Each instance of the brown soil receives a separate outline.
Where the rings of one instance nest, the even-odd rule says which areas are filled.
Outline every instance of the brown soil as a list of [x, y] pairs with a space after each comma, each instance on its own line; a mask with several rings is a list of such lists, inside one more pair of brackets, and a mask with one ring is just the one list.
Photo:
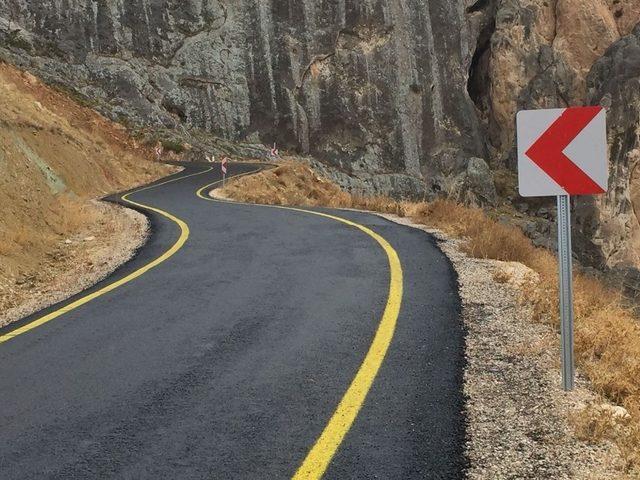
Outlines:
[[87, 282], [75, 277], [67, 278], [67, 285], [54, 285], [64, 272], [74, 271], [77, 275], [90, 274], [92, 269], [109, 264], [124, 250], [131, 252], [140, 241], [140, 219], [135, 219], [122, 209], [102, 206], [92, 199], [152, 181], [171, 172], [172, 168], [152, 162], [153, 152], [133, 143], [123, 127], [108, 121], [90, 109], [80, 106], [66, 96], [47, 87], [33, 76], [0, 62], [0, 194], [3, 200], [0, 207], [0, 324], [15, 316], [20, 306], [37, 298], [44, 299], [52, 292], [77, 290], [77, 284]]
[[38, 270], [23, 275], [17, 280], [13, 279], [0, 285], [4, 308], [0, 316], [0, 327], [61, 301], [93, 285], [110, 274], [118, 267], [132, 257], [138, 248], [144, 244], [148, 235], [148, 222], [145, 216], [137, 212], [103, 202], [93, 201], [91, 205], [93, 212], [91, 222], [79, 228], [76, 233], [52, 246], [44, 261], [40, 262]]

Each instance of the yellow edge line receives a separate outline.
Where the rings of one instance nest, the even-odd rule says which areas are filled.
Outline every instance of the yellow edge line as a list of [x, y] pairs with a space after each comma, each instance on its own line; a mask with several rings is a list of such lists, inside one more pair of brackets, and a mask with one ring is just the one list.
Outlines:
[[[394, 335], [401, 306], [403, 291], [403, 273], [398, 254], [385, 238], [370, 229], [358, 223], [336, 216], [305, 209], [272, 205], [257, 205], [263, 207], [276, 208], [310, 214], [334, 220], [355, 228], [370, 236], [380, 245], [387, 255], [390, 271], [390, 282], [387, 302], [383, 315], [372, 343], [358, 371], [323, 431], [294, 475], [292, 480], [317, 480], [321, 479], [356, 418], [382, 365]], [[204, 196], [203, 192], [215, 184], [210, 184], [197, 191], [197, 195], [201, 198], [210, 201], [219, 202], [219, 200]], [[256, 172], [247, 172], [246, 175]]]
[[181, 231], [179, 239], [174, 243], [172, 247], [157, 258], [144, 266], [119, 280], [114, 282], [63, 307], [33, 321], [6, 334], [0, 336], [0, 344], [7, 342], [18, 336], [22, 335], [82, 306], [97, 298], [102, 296], [122, 286], [143, 275], [150, 270], [169, 259], [184, 246], [190, 234], [189, 226], [180, 219], [163, 210], [129, 200], [128, 196], [134, 194], [155, 188], [191, 177], [203, 174], [210, 171], [214, 168], [211, 167], [206, 170], [192, 174], [176, 178], [131, 192], [121, 197], [126, 202], [132, 205], [152, 211], [165, 217], [177, 224]]

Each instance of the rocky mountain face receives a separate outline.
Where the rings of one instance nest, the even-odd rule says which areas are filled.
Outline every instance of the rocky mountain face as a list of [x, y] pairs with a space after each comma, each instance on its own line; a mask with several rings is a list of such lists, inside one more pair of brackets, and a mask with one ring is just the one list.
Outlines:
[[[515, 168], [514, 116], [520, 108], [557, 107], [601, 102], [611, 108], [612, 190], [605, 198], [580, 200], [578, 218], [580, 251], [589, 264], [608, 267], [629, 260], [639, 226], [633, 208], [639, 197], [634, 176], [639, 100], [628, 86], [639, 79], [633, 55], [634, 27], [640, 20], [640, 0], [300, 0], [73, 0], [0, 0], [0, 56], [95, 101], [103, 113], [131, 124], [197, 130], [230, 140], [260, 143], [278, 142], [281, 146], [316, 157], [347, 187], [417, 197], [448, 195], [475, 204], [496, 204], [497, 193], [516, 203], [521, 201], [507, 185]], [[529, 204], [529, 213], [537, 213], [538, 204]]]
[[637, 167], [640, 163], [640, 25], [637, 25], [631, 34], [616, 42], [592, 68], [587, 79], [588, 102], [609, 107], [608, 116], [611, 170], [610, 179], [611, 184], [606, 196], [581, 199], [578, 220], [593, 259], [592, 264], [609, 266], [624, 265], [640, 265], [640, 227], [637, 215], [640, 211], [640, 172]]
[[640, 20], [640, 0], [503, 0], [494, 5], [495, 26], [489, 41], [481, 55], [483, 59], [472, 75], [479, 75], [476, 88], [472, 92], [487, 125], [489, 142], [492, 148], [494, 161], [514, 166], [514, 117], [518, 110], [528, 108], [556, 108], [587, 103], [586, 78], [592, 66], [610, 46], [627, 34]]
[[483, 136], [474, 105], [466, 91], [467, 78], [483, 18], [470, 15], [468, 2], [445, 0], [304, 0], [243, 0], [231, 2], [215, 0], [96, 0], [66, 1], [4, 0], [0, 2], [4, 43], [12, 61], [33, 68], [50, 80], [70, 86], [90, 98], [101, 98], [110, 114], [141, 124], [156, 124], [171, 127], [181, 123], [230, 139], [272, 142], [310, 154], [347, 172], [368, 176], [378, 189], [407, 194], [423, 194], [427, 189], [442, 188], [434, 178], [444, 170], [464, 170], [468, 158], [485, 156]]
[[[601, 104], [608, 108], [609, 138], [611, 149], [611, 188], [606, 196], [595, 198], [583, 197], [576, 200], [575, 246], [584, 264], [601, 268], [622, 265], [639, 265], [640, 227], [634, 208], [638, 195], [634, 173], [638, 142], [636, 132], [639, 123], [640, 97], [637, 86], [640, 79], [640, 63], [635, 47], [637, 29], [631, 33], [640, 20], [640, 2], [636, 0], [505, 0], [493, 4], [495, 24], [490, 37], [472, 68], [470, 90], [484, 123], [491, 164], [494, 169], [505, 166], [514, 171], [516, 166], [514, 120], [515, 113], [520, 109], [553, 108], [576, 105]], [[532, 201], [528, 213], [549, 218], [552, 202]], [[542, 222], [543, 238], [553, 238], [553, 225]], [[538, 235], [541, 229], [538, 221]]]

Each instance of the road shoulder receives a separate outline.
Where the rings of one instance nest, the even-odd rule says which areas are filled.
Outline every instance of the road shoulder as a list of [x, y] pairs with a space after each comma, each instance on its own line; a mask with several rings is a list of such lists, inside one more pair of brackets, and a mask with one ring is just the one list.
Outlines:
[[40, 268], [37, 276], [27, 278], [8, 287], [2, 292], [11, 298], [12, 306], [0, 313], [0, 327], [3, 327], [74, 296], [98, 283], [112, 274], [121, 266], [133, 258], [138, 250], [145, 244], [149, 236], [149, 222], [146, 216], [133, 210], [101, 201], [93, 201], [93, 208], [101, 213], [102, 221], [90, 225], [84, 230], [69, 238], [62, 238], [56, 251], [49, 253], [50, 261]]
[[464, 386], [466, 400], [467, 428], [466, 455], [469, 463], [468, 478], [474, 480], [518, 478], [592, 479], [618, 478], [612, 467], [621, 465], [622, 460], [616, 448], [610, 444], [591, 445], [576, 438], [569, 423], [570, 414], [593, 402], [595, 397], [587, 388], [587, 382], [580, 378], [577, 391], [566, 395], [560, 387], [559, 360], [553, 355], [558, 337], [548, 326], [532, 322], [530, 307], [522, 303], [521, 285], [536, 274], [521, 264], [471, 258], [459, 250], [460, 240], [454, 240], [438, 231], [413, 223], [409, 220], [391, 215], [381, 215], [387, 219], [425, 231], [437, 238], [439, 246], [449, 258], [458, 274], [466, 333], [466, 366]]

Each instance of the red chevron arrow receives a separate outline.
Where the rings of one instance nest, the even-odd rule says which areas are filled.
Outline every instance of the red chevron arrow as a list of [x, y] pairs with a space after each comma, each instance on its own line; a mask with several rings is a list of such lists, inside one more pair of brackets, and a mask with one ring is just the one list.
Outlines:
[[570, 195], [580, 195], [601, 194], [605, 191], [563, 153], [564, 151], [601, 111], [603, 107], [588, 107], [568, 108], [530, 148], [525, 154]]

